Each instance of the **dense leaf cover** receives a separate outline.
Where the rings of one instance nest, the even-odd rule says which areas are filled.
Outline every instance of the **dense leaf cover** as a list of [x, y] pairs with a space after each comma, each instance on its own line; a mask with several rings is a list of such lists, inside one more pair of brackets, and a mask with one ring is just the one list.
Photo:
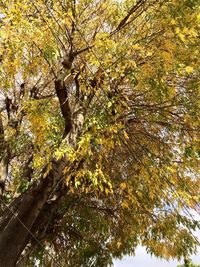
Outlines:
[[32, 266], [37, 258], [42, 266], [56, 266], [44, 249], [45, 247], [62, 266], [106, 266], [112, 263], [112, 257], [120, 258], [126, 254], [133, 254], [138, 243], [145, 246], [148, 252], [164, 258], [188, 256], [193, 253], [198, 242], [192, 233], [198, 226], [198, 222], [190, 214], [192, 210], [199, 211], [199, 173], [198, 164], [200, 156], [199, 139], [200, 122], [199, 101], [199, 37], [200, 5], [198, 0], [138, 0], [103, 0], [5, 0], [0, 2], [0, 98], [0, 173], [2, 182], [6, 187], [2, 198], [7, 204], [21, 196], [43, 177], [47, 176], [52, 167], [52, 162], [67, 157], [62, 180], [53, 188], [47, 202], [57, 198], [60, 193], [62, 198], [54, 214], [34, 234], [41, 243], [43, 248], [31, 237], [27, 247], [27, 266]]

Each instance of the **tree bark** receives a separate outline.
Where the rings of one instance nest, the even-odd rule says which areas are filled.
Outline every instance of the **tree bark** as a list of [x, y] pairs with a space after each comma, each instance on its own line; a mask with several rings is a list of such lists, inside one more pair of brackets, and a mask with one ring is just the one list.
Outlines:
[[58, 161], [54, 161], [51, 169], [46, 177], [41, 177], [41, 179], [30, 188], [21, 196], [14, 201], [5, 211], [1, 217], [0, 224], [0, 262], [2, 267], [11, 267], [15, 266], [21, 254], [28, 243], [32, 237], [31, 235], [33, 226], [35, 227], [34, 232], [36, 232], [40, 227], [40, 223], [34, 224], [39, 217], [50, 195], [54, 190], [56, 185], [63, 177], [63, 171], [66, 165], [66, 160], [67, 159], [63, 158]]

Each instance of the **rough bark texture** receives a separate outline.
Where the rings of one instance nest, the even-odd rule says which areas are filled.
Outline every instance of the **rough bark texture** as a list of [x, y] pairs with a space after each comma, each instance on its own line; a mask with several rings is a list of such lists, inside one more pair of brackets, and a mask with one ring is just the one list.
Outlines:
[[2, 215], [0, 225], [0, 260], [1, 266], [8, 267], [15, 266], [18, 259], [29, 241], [32, 237], [29, 232], [26, 228], [27, 228], [31, 231], [37, 232], [37, 228], [41, 228], [42, 219], [40, 223], [35, 223], [42, 213], [46, 203], [50, 195], [54, 189], [57, 183], [63, 176], [63, 170], [66, 164], [66, 160], [64, 158], [60, 160], [53, 162], [53, 167], [45, 178], [42, 177], [38, 184], [36, 183], [28, 190], [21, 196], [14, 201], [9, 207], [17, 216], [17, 217], [12, 213], [6, 209], [4, 214]]

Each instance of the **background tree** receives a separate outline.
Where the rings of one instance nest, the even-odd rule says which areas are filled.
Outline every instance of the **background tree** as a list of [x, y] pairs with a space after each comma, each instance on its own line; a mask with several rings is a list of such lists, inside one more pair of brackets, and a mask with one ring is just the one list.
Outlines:
[[199, 267], [200, 265], [196, 265], [192, 263], [192, 260], [188, 259], [189, 260], [185, 260], [183, 265], [179, 265], [176, 267]]
[[195, 251], [198, 241], [192, 232], [200, 225], [190, 214], [191, 210], [199, 211], [199, 114], [199, 4], [197, 0], [169, 1], [158, 1], [148, 0], [132, 1], [50, 0], [6, 0], [1, 2], [0, 43], [0, 102], [1, 106], [0, 121], [0, 165], [1, 187], [4, 193], [0, 200], [1, 204], [0, 239], [0, 261], [2, 266], [33, 266], [37, 259], [41, 266], [106, 266], [112, 263], [112, 258], [134, 253], [136, 246], [141, 244], [147, 248], [147, 252], [165, 258], [186, 258]]

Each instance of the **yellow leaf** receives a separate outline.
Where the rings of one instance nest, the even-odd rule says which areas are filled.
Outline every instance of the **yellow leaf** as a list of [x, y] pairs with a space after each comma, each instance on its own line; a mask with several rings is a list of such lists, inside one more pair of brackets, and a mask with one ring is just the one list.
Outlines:
[[185, 71], [189, 74], [191, 74], [193, 72], [193, 68], [191, 66], [187, 66], [185, 69]]
[[120, 184], [120, 188], [121, 190], [125, 190], [127, 186], [126, 183], [125, 184], [124, 182]]

